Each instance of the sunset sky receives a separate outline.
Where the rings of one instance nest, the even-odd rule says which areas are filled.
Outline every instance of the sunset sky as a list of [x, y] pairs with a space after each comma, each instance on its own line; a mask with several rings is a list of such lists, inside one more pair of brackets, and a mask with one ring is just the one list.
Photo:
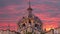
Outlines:
[[[43, 24], [43, 28], [50, 29], [50, 28], [55, 28], [58, 27], [60, 23], [60, 0], [31, 0], [31, 5], [33, 9], [33, 14], [35, 14], [37, 17], [39, 17]], [[14, 27], [17, 28], [17, 24], [16, 23], [18, 23], [18, 22], [23, 16], [26, 16], [28, 13], [27, 13], [28, 11], [26, 10], [28, 8], [28, 0], [0, 0], [0, 29], [1, 29], [1, 26], [7, 26], [7, 24], [10, 24], [10, 27], [11, 25]], [[13, 24], [13, 25], [12, 25]], [[3, 29], [4, 29], [4, 28]]]

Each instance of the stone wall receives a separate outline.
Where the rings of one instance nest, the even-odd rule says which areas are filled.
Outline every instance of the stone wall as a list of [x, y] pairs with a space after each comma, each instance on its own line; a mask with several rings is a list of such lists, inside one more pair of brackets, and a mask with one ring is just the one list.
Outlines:
[[52, 29], [49, 31], [45, 33], [47, 34], [60, 34], [60, 26], [59, 28]]
[[0, 30], [0, 34], [17, 34], [17, 32], [8, 30]]

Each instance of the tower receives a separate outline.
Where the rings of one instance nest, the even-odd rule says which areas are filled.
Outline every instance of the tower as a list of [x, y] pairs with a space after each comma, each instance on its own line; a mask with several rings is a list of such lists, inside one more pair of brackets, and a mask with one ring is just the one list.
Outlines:
[[27, 10], [28, 12], [28, 16], [22, 18], [18, 23], [20, 31], [21, 34], [29, 34], [27, 33], [34, 34], [42, 34], [40, 33], [44, 30], [42, 30], [43, 28], [42, 27], [42, 23], [40, 19], [36, 16], [33, 14], [32, 13], [33, 8], [32, 10], [31, 5], [30, 0], [29, 1], [29, 6]]

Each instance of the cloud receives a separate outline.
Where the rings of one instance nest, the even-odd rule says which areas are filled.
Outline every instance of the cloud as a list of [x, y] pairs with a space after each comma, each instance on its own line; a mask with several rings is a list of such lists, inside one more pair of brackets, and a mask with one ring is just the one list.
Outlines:
[[[57, 17], [49, 17], [48, 15], [50, 14], [47, 15], [45, 14], [39, 14], [37, 13], [35, 14], [38, 18], [40, 18], [41, 21], [42, 21], [44, 30], [46, 28], [46, 29], [49, 29], [49, 28], [56, 28], [56, 27], [59, 27], [58, 23], [60, 22], [60, 18]], [[48, 16], [48, 17], [47, 16]], [[50, 26], [51, 25], [51, 26]]]
[[24, 1], [22, 0], [0, 0], [0, 7], [2, 7], [14, 4], [20, 4]]
[[17, 31], [18, 27], [16, 23], [10, 22], [11, 23], [5, 22], [4, 23], [0, 23], [0, 29], [7, 30], [9, 25], [10, 28], [8, 29], [13, 30]]
[[[44, 23], [44, 25], [47, 25], [44, 28], [51, 28], [51, 27], [55, 27], [56, 26], [56, 28], [60, 20], [60, 16], [59, 15], [60, 15], [60, 0], [31, 0], [31, 4], [33, 9], [33, 12], [35, 15], [38, 16], [42, 21]], [[11, 23], [12, 24], [12, 23], [15, 23], [18, 22], [23, 16], [26, 16], [28, 14], [28, 11], [26, 9], [28, 8], [28, 0], [0, 0], [0, 23], [4, 23], [5, 24], [5, 23]], [[53, 25], [49, 27], [49, 25]], [[16, 27], [13, 25], [14, 27]], [[4, 22], [6, 22], [4, 23]], [[54, 25], [54, 24], [56, 24]], [[11, 26], [12, 26], [12, 25]]]

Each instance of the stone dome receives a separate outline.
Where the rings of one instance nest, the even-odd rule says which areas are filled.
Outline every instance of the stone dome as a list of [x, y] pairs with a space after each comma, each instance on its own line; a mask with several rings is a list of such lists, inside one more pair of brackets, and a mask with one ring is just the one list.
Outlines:
[[21, 34], [24, 34], [22, 32], [26, 33], [27, 32], [37, 32], [35, 33], [40, 32], [38, 33], [42, 32], [43, 27], [42, 29], [42, 23], [40, 19], [36, 16], [33, 14], [32, 13], [32, 9], [30, 5], [30, 2], [29, 4], [29, 8], [27, 9], [28, 11], [28, 16], [24, 17], [18, 22], [19, 28], [21, 32]]

